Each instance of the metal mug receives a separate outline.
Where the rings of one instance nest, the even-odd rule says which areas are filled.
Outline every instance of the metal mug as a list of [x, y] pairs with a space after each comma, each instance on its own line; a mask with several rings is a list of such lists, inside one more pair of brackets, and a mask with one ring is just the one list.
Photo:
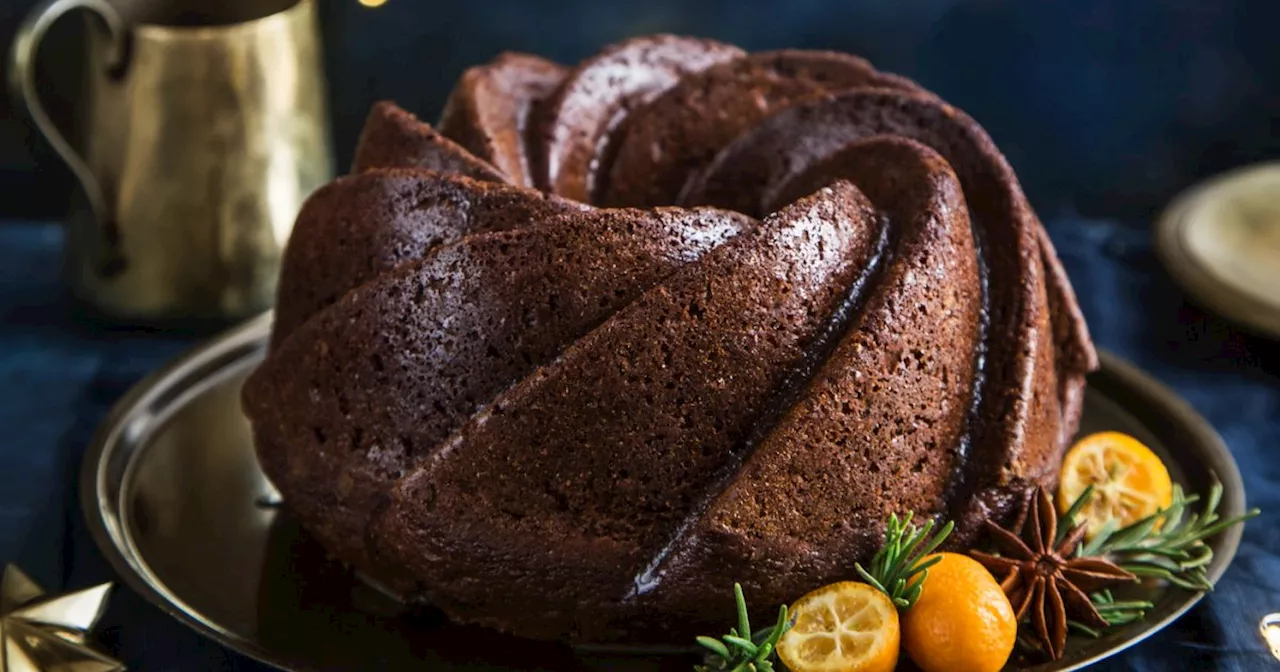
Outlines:
[[[334, 175], [319, 31], [313, 0], [301, 0], [274, 13], [244, 21], [191, 25], [190, 17], [171, 23], [149, 22], [138, 13], [138, 0], [48, 0], [30, 12], [12, 48], [10, 73], [14, 99], [24, 104], [35, 125], [70, 168], [83, 191], [68, 215], [67, 276], [73, 291], [101, 314], [137, 324], [238, 320], [269, 309], [273, 303], [281, 253], [303, 200]], [[90, 11], [87, 82], [83, 154], [75, 151], [45, 113], [34, 85], [34, 62], [41, 37], [61, 16], [77, 8]], [[215, 0], [205, 0], [206, 6], [227, 6]]]

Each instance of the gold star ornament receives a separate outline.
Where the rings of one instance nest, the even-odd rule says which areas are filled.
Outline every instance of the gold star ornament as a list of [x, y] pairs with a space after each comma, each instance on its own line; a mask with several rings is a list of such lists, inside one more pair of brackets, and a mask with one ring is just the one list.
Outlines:
[[107, 583], [89, 588], [54, 596], [47, 595], [32, 579], [14, 565], [7, 565], [0, 581], [0, 672], [121, 672], [126, 668], [120, 663], [94, 650], [86, 643], [87, 635], [103, 614], [111, 584]]

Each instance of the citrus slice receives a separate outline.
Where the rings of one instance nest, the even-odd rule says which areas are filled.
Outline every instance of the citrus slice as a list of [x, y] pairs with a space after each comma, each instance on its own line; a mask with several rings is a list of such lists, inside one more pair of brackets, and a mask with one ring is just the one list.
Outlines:
[[897, 608], [884, 593], [867, 584], [855, 582], [838, 582], [803, 595], [790, 609], [795, 623], [778, 642], [777, 652], [781, 660], [793, 672], [890, 672], [895, 668], [899, 654], [900, 632]]
[[1065, 513], [1089, 485], [1094, 485], [1094, 495], [1081, 511], [1080, 516], [1086, 524], [1086, 536], [1092, 538], [1109, 521], [1114, 519], [1121, 528], [1155, 513], [1160, 509], [1169, 506], [1172, 500], [1172, 483], [1166, 466], [1149, 448], [1133, 437], [1119, 432], [1100, 432], [1082, 438], [1068, 451], [1063, 464], [1057, 500], [1059, 510]]

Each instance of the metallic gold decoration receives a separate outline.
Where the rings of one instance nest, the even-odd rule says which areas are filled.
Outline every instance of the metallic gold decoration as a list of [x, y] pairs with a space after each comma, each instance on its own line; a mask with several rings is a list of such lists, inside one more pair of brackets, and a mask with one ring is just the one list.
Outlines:
[[[133, 25], [106, 0], [47, 0], [32, 10], [14, 42], [10, 74], [14, 101], [27, 109], [36, 126], [72, 170], [82, 187], [85, 202], [71, 208], [67, 241], [69, 282], [77, 294], [106, 314], [137, 322], [244, 319], [272, 306], [281, 253], [303, 200], [334, 174], [319, 31], [314, 0], [301, 0], [284, 11], [239, 23], [195, 26]], [[34, 65], [40, 39], [58, 18], [73, 10], [86, 10], [92, 18], [86, 75], [88, 99], [78, 118], [84, 122], [85, 147], [73, 149], [43, 111], [35, 86]]]
[[86, 642], [86, 636], [104, 612], [111, 584], [107, 583], [59, 595], [49, 596], [28, 576], [14, 565], [7, 565], [0, 583], [0, 672], [119, 672], [125, 669], [122, 664], [90, 648]]
[[1259, 631], [1264, 641], [1268, 646], [1273, 657], [1280, 661], [1280, 612], [1275, 613], [1270, 613], [1263, 616], [1259, 623]]

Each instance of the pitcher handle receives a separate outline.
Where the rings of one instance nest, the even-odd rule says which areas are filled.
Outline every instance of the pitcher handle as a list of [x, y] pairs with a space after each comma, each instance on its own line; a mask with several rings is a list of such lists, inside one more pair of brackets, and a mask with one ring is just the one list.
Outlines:
[[[11, 50], [10, 85], [12, 98], [26, 109], [38, 131], [48, 140], [58, 155], [68, 166], [84, 190], [105, 247], [112, 254], [118, 253], [109, 224], [113, 217], [107, 206], [103, 190], [84, 159], [74, 150], [46, 113], [35, 86], [35, 63], [39, 46], [48, 29], [65, 14], [76, 9], [84, 9], [97, 15], [106, 29], [109, 42], [107, 67], [114, 70], [124, 63], [127, 33], [119, 14], [104, 0], [45, 0], [28, 14], [19, 28]], [[110, 258], [99, 264], [100, 272], [108, 273], [118, 259]]]

